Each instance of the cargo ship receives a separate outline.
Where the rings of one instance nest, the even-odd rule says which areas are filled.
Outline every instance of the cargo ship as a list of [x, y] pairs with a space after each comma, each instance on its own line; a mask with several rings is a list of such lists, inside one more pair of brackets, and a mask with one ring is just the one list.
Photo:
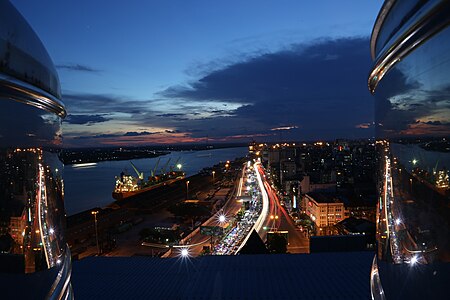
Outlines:
[[185, 178], [185, 173], [181, 170], [182, 166], [176, 162], [174, 166], [178, 170], [174, 170], [172, 166], [166, 173], [166, 168], [170, 161], [170, 158], [167, 162], [164, 168], [162, 168], [160, 173], [156, 174], [155, 172], [160, 161], [159, 158], [155, 166], [147, 180], [144, 179], [144, 172], [139, 172], [134, 164], [130, 162], [137, 176], [128, 175], [123, 172], [115, 178], [116, 180], [115, 187], [112, 193], [112, 197], [117, 200], [122, 200], [135, 195], [160, 187], [165, 185], [169, 185]]

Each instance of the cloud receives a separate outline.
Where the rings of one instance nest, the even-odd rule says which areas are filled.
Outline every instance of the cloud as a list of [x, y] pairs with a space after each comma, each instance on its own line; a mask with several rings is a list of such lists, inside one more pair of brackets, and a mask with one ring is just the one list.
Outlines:
[[19, 120], [17, 114], [11, 112], [16, 112], [18, 108], [16, 103], [13, 101], [3, 101], [1, 110], [0, 111], [0, 117], [2, 120], [2, 124], [10, 124], [10, 126], [0, 126], [0, 145], [3, 147], [30, 147], [30, 145], [40, 145], [46, 147], [52, 147], [61, 145], [62, 139], [59, 118], [55, 116], [50, 116], [45, 110], [39, 110], [32, 106], [28, 105], [23, 105], [20, 109], [20, 118]]
[[128, 132], [123, 135], [124, 136], [139, 136], [150, 135], [158, 133], [156, 132], [152, 132], [144, 131], [142, 132]]
[[162, 117], [178, 117], [185, 116], [185, 114], [179, 113], [167, 113], [163, 114], [158, 114], [155, 116]]
[[[210, 119], [199, 122], [189, 121], [176, 126], [177, 130], [193, 129], [199, 127], [208, 128], [211, 135], [219, 137], [255, 134], [264, 134], [283, 124], [296, 124], [302, 131], [286, 130], [286, 138], [301, 139], [331, 139], [341, 137], [355, 138], [373, 136], [373, 129], [362, 131], [355, 128], [355, 124], [370, 123], [373, 119], [373, 98], [367, 90], [367, 74], [372, 64], [370, 55], [368, 38], [347, 38], [338, 40], [324, 39], [315, 41], [309, 44], [293, 44], [288, 48], [277, 52], [248, 57], [241, 61], [213, 70], [198, 79], [187, 84], [172, 86], [160, 92], [159, 96], [174, 100], [198, 103], [204, 103], [213, 101], [239, 104], [237, 108], [225, 115], [211, 115]], [[200, 132], [196, 137], [206, 133]]]
[[106, 118], [105, 116], [97, 114], [95, 115], [77, 115], [69, 114], [64, 120], [65, 123], [83, 125], [90, 125], [96, 123], [100, 123], [105, 122], [110, 120], [110, 118]]
[[90, 135], [78, 136], [70, 137], [73, 139], [97, 139], [112, 138], [116, 138], [122, 136], [121, 134], [98, 134], [94, 135]]
[[364, 129], [368, 129], [373, 127], [373, 123], [363, 123], [355, 125], [355, 128]]
[[430, 136], [435, 135], [444, 136], [450, 134], [450, 121], [449, 117], [450, 107], [450, 85], [436, 85], [438, 89], [425, 88], [428, 83], [421, 82], [421, 77], [412, 77], [407, 76], [408, 68], [403, 69], [395, 68], [389, 72], [387, 76], [381, 82], [375, 94], [377, 97], [376, 116], [377, 122], [377, 136], [384, 138], [395, 138], [403, 135], [416, 136]]
[[[373, 126], [363, 130], [355, 124], [368, 124], [374, 120], [374, 100], [367, 88], [367, 75], [372, 65], [368, 38], [346, 38], [344, 39], [323, 39], [304, 44], [293, 44], [277, 52], [267, 53], [253, 53], [227, 64], [222, 61], [203, 64], [200, 77], [189, 82], [171, 86], [155, 94], [149, 99], [132, 99], [118, 95], [65, 92], [63, 97], [71, 114], [92, 115], [106, 115], [129, 125], [124, 131], [134, 132], [138, 128], [161, 128], [160, 133], [151, 137], [178, 137], [180, 141], [198, 141], [206, 138], [210, 141], [224, 141], [228, 139], [248, 141], [254, 138], [271, 141], [279, 139], [282, 133], [283, 139], [296, 140], [304, 140], [373, 137]], [[392, 109], [392, 103], [386, 103], [387, 112]], [[143, 139], [151, 136], [139, 136]], [[130, 136], [125, 138], [138, 138]]]
[[407, 127], [399, 132], [395, 132], [394, 136], [402, 135], [403, 136], [440, 136], [447, 137], [450, 132], [450, 123], [430, 122], [417, 122], [413, 124], [408, 124]]
[[425, 122], [425, 124], [432, 125], [442, 125], [442, 122], [440, 121], [427, 121], [429, 122]]
[[75, 136], [71, 136], [71, 138], [76, 139], [101, 139], [108, 138], [129, 137], [134, 137], [145, 136], [157, 134], [160, 132], [153, 132], [143, 131], [141, 132], [134, 132], [118, 133], [98, 134], [94, 134], [84, 133], [84, 135]]
[[62, 97], [70, 113], [84, 114], [82, 113], [97, 114], [111, 114], [116, 113], [139, 114], [151, 112], [150, 105], [152, 101], [148, 100], [140, 100], [132, 99], [119, 95], [101, 94], [79, 93], [65, 91]]
[[291, 126], [283, 126], [269, 129], [272, 131], [288, 130], [300, 128], [297, 126], [293, 125]]
[[55, 68], [62, 69], [72, 71], [85, 72], [92, 73], [96, 73], [101, 72], [101, 70], [95, 69], [85, 65], [77, 64], [60, 64], [55, 66], [57, 67]]

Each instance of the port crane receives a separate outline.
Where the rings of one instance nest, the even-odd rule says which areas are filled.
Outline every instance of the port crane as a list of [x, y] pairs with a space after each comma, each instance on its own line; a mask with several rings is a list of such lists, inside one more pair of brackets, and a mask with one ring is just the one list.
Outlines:
[[170, 166], [170, 172], [173, 172], [173, 168], [176, 167], [177, 167], [179, 160], [180, 162], [180, 156], [176, 161], [174, 165]]
[[432, 171], [433, 171], [433, 175], [435, 175], [437, 173], [438, 169], [438, 167], [439, 159], [438, 159], [435, 165], [435, 166]]
[[151, 172], [151, 176], [153, 177], [155, 176], [155, 172], [159, 164], [161, 157], [158, 157], [158, 159], [155, 165], [155, 166]]
[[144, 178], [144, 174], [143, 172], [139, 172], [139, 171], [135, 165], [130, 161], [131, 164], [139, 179], [139, 180], [143, 180]]
[[171, 159], [172, 158], [169, 158], [164, 166], [161, 171], [161, 174], [165, 174], [166, 172], [167, 167]]

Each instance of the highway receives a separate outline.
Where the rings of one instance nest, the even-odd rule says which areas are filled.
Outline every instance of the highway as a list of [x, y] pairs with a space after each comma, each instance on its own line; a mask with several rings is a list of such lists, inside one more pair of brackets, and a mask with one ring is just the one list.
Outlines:
[[[242, 203], [236, 201], [236, 197], [241, 196], [245, 171], [245, 167], [244, 167], [239, 178], [236, 182], [237, 187], [234, 193], [230, 195], [229, 199], [224, 205], [221, 210], [217, 212], [205, 222], [201, 226], [219, 226], [226, 227], [227, 223], [223, 224], [219, 221], [219, 215], [224, 215], [227, 221], [232, 217], [234, 217], [238, 212], [241, 209]], [[166, 257], [176, 257], [180, 255], [182, 249], [188, 249], [189, 256], [199, 256], [202, 252], [204, 246], [209, 246], [212, 241], [211, 237], [200, 234], [200, 227], [199, 227], [191, 233], [191, 237], [186, 237], [183, 242], [187, 245], [182, 244], [173, 246], [172, 250], [168, 253]]]
[[269, 183], [264, 170], [260, 163], [253, 164], [254, 171], [247, 171], [252, 168], [248, 166], [243, 168], [241, 176], [236, 182], [236, 193], [230, 197], [222, 209], [201, 225], [204, 226], [219, 226], [226, 227], [226, 224], [221, 224], [219, 220], [219, 215], [225, 215], [227, 220], [236, 215], [242, 207], [242, 203], [236, 201], [236, 199], [243, 195], [247, 195], [247, 190], [243, 190], [244, 182], [247, 182], [248, 189], [253, 189], [257, 196], [253, 199], [261, 199], [255, 208], [250, 210], [248, 214], [247, 220], [234, 225], [234, 227], [222, 241], [201, 234], [198, 228], [180, 244], [172, 247], [172, 250], [164, 257], [175, 257], [180, 256], [182, 250], [186, 248], [190, 256], [197, 256], [201, 254], [204, 246], [209, 246], [212, 242], [217, 245], [214, 251], [220, 251], [215, 254], [237, 254], [245, 243], [253, 230], [259, 234], [264, 242], [267, 238], [267, 231], [288, 231], [288, 247], [287, 249], [289, 253], [309, 253], [309, 241], [305, 234], [298, 229], [286, 210], [282, 205], [278, 197], [277, 193]]
[[268, 231], [288, 231], [288, 253], [309, 253], [309, 241], [303, 232], [299, 231], [295, 224], [284, 207], [281, 204], [276, 191], [268, 182], [267, 177], [263, 168], [260, 164], [256, 164], [256, 167], [259, 173], [261, 180], [260, 184], [262, 184], [261, 189], [265, 189], [263, 193], [267, 195], [269, 203], [269, 210], [263, 221], [263, 225], [258, 232], [263, 241], [266, 241]]
[[436, 243], [436, 239], [431, 236], [429, 232], [438, 232], [435, 228], [442, 228], [442, 223], [438, 220], [445, 220], [445, 216], [442, 219], [436, 218], [438, 208], [432, 208], [437, 210], [434, 216], [428, 206], [430, 202], [425, 202], [433, 199], [435, 207], [438, 206], [439, 191], [433, 191], [435, 194], [430, 193], [430, 184], [424, 182], [417, 176], [408, 172], [405, 167], [397, 167], [397, 162], [395, 157], [392, 164], [390, 157], [385, 156], [385, 171], [382, 204], [384, 209], [381, 212], [381, 222], [384, 235], [390, 249], [392, 259], [396, 264], [405, 263], [414, 263], [418, 262], [424, 264], [433, 259], [438, 249]]

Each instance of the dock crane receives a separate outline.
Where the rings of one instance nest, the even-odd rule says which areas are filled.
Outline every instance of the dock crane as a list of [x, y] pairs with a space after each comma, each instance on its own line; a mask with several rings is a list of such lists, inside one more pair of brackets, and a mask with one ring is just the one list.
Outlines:
[[139, 180], [143, 180], [144, 178], [144, 174], [143, 172], [139, 172], [136, 166], [130, 161], [131, 164], [139, 179]]
[[[174, 164], [174, 166], [173, 164], [170, 168], [170, 172], [173, 172], [173, 168], [178, 166], [178, 162], [180, 161], [180, 157], [179, 157]], [[179, 168], [177, 169], [182, 169], [180, 168]]]
[[436, 163], [434, 168], [433, 169], [433, 175], [436, 174], [438, 169], [436, 168], [438, 168], [439, 158]]
[[166, 169], [171, 159], [172, 158], [169, 158], [166, 163], [162, 169], [162, 172], [160, 173], [165, 174], [166, 173]]
[[155, 172], [159, 164], [161, 157], [158, 157], [158, 159], [155, 165], [155, 166], [151, 172], [151, 176], [153, 177], [155, 176]]

